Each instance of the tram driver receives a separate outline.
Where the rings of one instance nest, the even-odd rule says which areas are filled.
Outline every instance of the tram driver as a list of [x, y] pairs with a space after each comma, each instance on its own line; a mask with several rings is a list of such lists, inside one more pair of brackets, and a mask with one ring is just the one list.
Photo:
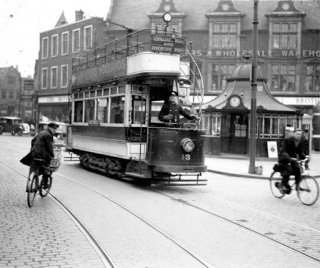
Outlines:
[[172, 91], [169, 96], [168, 101], [164, 103], [158, 116], [158, 119], [163, 122], [168, 123], [172, 123], [179, 124], [180, 122], [180, 114], [182, 115], [189, 120], [199, 120], [199, 118], [197, 115], [189, 114], [178, 104], [178, 96], [177, 92], [173, 91]]

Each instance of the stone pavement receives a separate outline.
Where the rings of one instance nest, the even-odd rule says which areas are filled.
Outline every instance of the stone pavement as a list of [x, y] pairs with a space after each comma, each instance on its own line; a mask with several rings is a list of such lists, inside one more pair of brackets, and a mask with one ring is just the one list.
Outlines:
[[0, 169], [0, 209], [1, 213], [0, 220], [0, 267], [22, 267], [26, 268], [41, 267], [105, 267], [98, 255], [84, 235], [66, 213], [54, 202], [52, 198], [44, 198], [36, 197], [34, 208], [28, 208], [25, 190], [25, 178], [2, 167]]
[[[272, 168], [277, 161], [274, 157], [273, 159], [257, 157], [255, 160], [255, 166], [262, 166], [262, 175], [254, 174], [249, 174], [249, 165], [250, 161], [248, 156], [242, 156], [227, 154], [222, 154], [220, 155], [207, 155], [205, 161], [208, 171], [220, 174], [228, 175], [238, 177], [256, 178], [261, 179], [265, 179], [269, 178], [273, 170]], [[309, 173], [313, 176], [319, 178], [320, 176], [320, 152], [316, 151], [312, 151], [310, 163], [309, 162], [310, 169]]]

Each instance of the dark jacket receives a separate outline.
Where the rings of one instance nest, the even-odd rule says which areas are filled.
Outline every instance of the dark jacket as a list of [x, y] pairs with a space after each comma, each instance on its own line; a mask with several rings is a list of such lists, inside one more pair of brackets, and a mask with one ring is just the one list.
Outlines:
[[50, 165], [50, 160], [53, 159], [54, 155], [53, 148], [53, 134], [50, 130], [49, 128], [47, 129], [39, 132], [37, 136], [33, 138], [32, 143], [31, 154], [32, 158], [37, 158], [42, 159], [44, 160], [46, 165]]
[[[180, 114], [184, 116], [186, 118], [190, 120], [191, 120], [194, 118], [188, 114], [180, 105], [175, 103], [170, 103], [168, 102], [163, 105], [161, 110], [158, 116], [158, 119], [163, 122], [180, 123]], [[167, 115], [170, 114], [174, 115], [174, 118], [170, 120], [167, 120], [162, 117], [166, 115]]]
[[283, 143], [282, 148], [280, 148], [279, 158], [279, 162], [282, 163], [287, 163], [291, 162], [291, 158], [301, 159], [305, 159], [305, 156], [304, 149], [302, 141], [301, 141], [296, 145], [294, 136], [289, 138], [285, 139]]
[[306, 137], [302, 136], [301, 140], [303, 151], [303, 152], [305, 155], [309, 155], [310, 154], [309, 149], [309, 141]]

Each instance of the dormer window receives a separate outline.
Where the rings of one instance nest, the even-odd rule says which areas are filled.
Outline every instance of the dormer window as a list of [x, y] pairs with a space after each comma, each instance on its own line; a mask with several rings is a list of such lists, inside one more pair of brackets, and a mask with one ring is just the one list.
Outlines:
[[237, 41], [236, 43], [237, 37], [237, 24], [235, 23], [218, 23], [213, 25], [213, 47], [216, 48], [237, 48]]
[[275, 49], [296, 49], [297, 47], [297, 37], [298, 35], [297, 31], [298, 27], [297, 23], [278, 23], [278, 22], [272, 24], [272, 48]]

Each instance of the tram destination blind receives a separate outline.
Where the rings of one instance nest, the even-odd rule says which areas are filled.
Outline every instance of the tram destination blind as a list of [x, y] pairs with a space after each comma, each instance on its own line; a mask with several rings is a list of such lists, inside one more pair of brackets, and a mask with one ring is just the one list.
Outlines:
[[152, 38], [151, 47], [151, 51], [161, 53], [181, 54], [185, 53], [186, 42], [181, 38], [177, 37], [174, 37], [174, 38], [170, 35], [153, 35]]

